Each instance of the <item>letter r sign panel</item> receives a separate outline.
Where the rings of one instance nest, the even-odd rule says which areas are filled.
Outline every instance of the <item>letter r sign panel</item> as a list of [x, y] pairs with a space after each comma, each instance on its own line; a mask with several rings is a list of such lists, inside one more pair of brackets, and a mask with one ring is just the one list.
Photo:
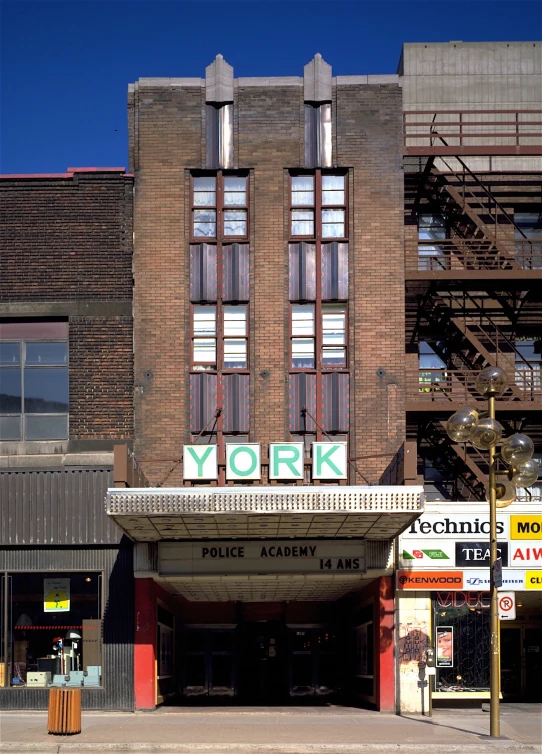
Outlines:
[[312, 479], [336, 480], [347, 479], [347, 442], [341, 442], [333, 443], [331, 442], [314, 442], [312, 445]]

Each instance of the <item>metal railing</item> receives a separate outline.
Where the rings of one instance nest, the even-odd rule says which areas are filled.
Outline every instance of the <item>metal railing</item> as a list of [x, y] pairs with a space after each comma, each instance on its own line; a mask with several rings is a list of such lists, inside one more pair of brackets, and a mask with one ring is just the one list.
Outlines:
[[[479, 402], [478, 392], [475, 386], [477, 372], [468, 370], [452, 370], [444, 368], [419, 368], [418, 376], [417, 394], [415, 400], [457, 403]], [[542, 387], [540, 363], [535, 363], [532, 370], [516, 369], [514, 373], [514, 384], [523, 393], [525, 401], [542, 402]], [[513, 394], [510, 387], [499, 400], [510, 401], [517, 399]]]
[[435, 153], [452, 154], [456, 151], [474, 153], [477, 148], [480, 154], [514, 152], [536, 154], [542, 154], [542, 110], [496, 110], [418, 110], [403, 112], [403, 131], [405, 152], [413, 154]]
[[534, 241], [514, 240], [514, 247], [508, 255], [498, 251], [494, 244], [488, 239], [472, 239], [454, 238], [435, 241], [419, 240], [406, 245], [406, 267], [408, 271], [493, 270], [508, 270], [514, 267], [518, 267], [524, 270], [542, 270], [542, 241]]

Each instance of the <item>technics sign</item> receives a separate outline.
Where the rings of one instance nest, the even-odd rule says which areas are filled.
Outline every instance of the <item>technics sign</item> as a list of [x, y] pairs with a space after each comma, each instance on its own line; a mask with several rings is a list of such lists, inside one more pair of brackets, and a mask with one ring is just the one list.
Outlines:
[[230, 542], [222, 540], [217, 542], [207, 541], [185, 543], [163, 542], [159, 544], [159, 571], [161, 576], [220, 574], [263, 574], [286, 573], [306, 574], [313, 573], [366, 573], [365, 541], [279, 540], [255, 541], [251, 540]]
[[[312, 447], [312, 478], [318, 480], [336, 480], [347, 479], [347, 444], [343, 442], [313, 442]], [[270, 443], [269, 448], [269, 478], [275, 480], [304, 480], [304, 443]], [[241, 481], [259, 480], [261, 476], [261, 446], [257, 443], [245, 443], [241, 444], [227, 443], [226, 448], [226, 479]], [[193, 481], [209, 481], [218, 479], [218, 458], [217, 445], [184, 445], [183, 450], [183, 479]]]

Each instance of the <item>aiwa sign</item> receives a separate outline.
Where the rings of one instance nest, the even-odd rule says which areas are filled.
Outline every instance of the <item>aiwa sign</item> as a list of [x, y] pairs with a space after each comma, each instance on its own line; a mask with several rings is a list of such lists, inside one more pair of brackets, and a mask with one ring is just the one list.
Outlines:
[[[313, 442], [312, 447], [312, 479], [317, 480], [336, 480], [347, 479], [347, 442]], [[304, 480], [304, 443], [270, 443], [269, 448], [269, 479], [282, 480]], [[261, 479], [261, 445], [256, 443], [226, 444], [226, 479], [240, 481], [257, 480]], [[185, 480], [197, 481], [218, 480], [218, 464], [217, 445], [185, 445], [183, 449], [183, 476]]]

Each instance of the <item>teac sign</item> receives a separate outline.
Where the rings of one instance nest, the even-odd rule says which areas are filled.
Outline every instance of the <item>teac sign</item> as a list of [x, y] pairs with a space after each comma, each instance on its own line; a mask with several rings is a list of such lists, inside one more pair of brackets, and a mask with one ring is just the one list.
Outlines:
[[[312, 478], [316, 480], [336, 480], [347, 479], [347, 442], [313, 442], [312, 447]], [[269, 448], [269, 479], [286, 480], [304, 480], [304, 443], [270, 443]], [[240, 481], [259, 480], [261, 476], [261, 446], [257, 443], [230, 444], [230, 443], [226, 445], [226, 479]], [[188, 481], [209, 481], [218, 479], [218, 460], [217, 445], [183, 445], [183, 478]]]

